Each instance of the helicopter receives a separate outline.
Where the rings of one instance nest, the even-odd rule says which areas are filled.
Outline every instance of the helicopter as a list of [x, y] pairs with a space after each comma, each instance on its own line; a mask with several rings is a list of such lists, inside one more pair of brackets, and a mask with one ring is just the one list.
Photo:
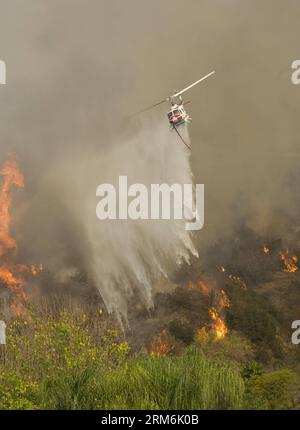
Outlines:
[[153, 105], [148, 107], [140, 112], [141, 113], [147, 111], [156, 107], [163, 103], [167, 102], [171, 102], [171, 107], [167, 113], [168, 120], [171, 127], [171, 129], [175, 129], [182, 142], [190, 149], [191, 149], [189, 145], [185, 141], [181, 135], [177, 127], [185, 123], [189, 123], [193, 120], [186, 111], [184, 106], [190, 102], [184, 102], [182, 98], [182, 94], [206, 79], [215, 74], [214, 70], [197, 81], [193, 83], [187, 87], [179, 91], [175, 91], [172, 95], [158, 102]]

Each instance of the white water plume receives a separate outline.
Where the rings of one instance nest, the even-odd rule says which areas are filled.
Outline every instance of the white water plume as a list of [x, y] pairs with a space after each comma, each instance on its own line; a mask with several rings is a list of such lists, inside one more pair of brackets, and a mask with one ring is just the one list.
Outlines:
[[[152, 305], [152, 285], [163, 277], [167, 277], [170, 270], [184, 261], [189, 262], [191, 254], [198, 255], [191, 239], [191, 233], [185, 230], [185, 220], [109, 220], [101, 221], [95, 216], [96, 197], [93, 195], [85, 206], [87, 211], [84, 215], [84, 224], [87, 232], [90, 249], [89, 256], [89, 263], [97, 286], [109, 312], [115, 311], [126, 319], [128, 299], [134, 295], [149, 309]], [[190, 165], [190, 152], [180, 140], [176, 133], [170, 130], [167, 124], [161, 122], [158, 126], [144, 127], [133, 139], [120, 143], [93, 162], [93, 167], [89, 161], [89, 169], [94, 170], [94, 177], [98, 181], [97, 185], [103, 183], [109, 183], [115, 185], [117, 190], [118, 177], [123, 175], [128, 177], [128, 186], [133, 183], [140, 183], [150, 187], [151, 184], [191, 184], [193, 180]], [[180, 130], [185, 140], [189, 141], [187, 126], [182, 126]]]

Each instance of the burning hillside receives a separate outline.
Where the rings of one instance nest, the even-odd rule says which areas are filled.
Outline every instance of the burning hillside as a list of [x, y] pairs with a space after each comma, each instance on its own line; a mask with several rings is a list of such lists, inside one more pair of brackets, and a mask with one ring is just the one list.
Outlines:
[[[167, 280], [157, 288], [153, 287], [154, 295], [154, 306], [149, 312], [144, 305], [133, 300], [129, 305], [129, 322], [132, 329], [131, 335], [134, 348], [146, 347], [147, 351], [152, 355], [176, 354], [197, 338], [210, 337], [216, 344], [227, 338], [231, 333], [241, 330], [237, 322], [242, 316], [238, 313], [242, 306], [240, 300], [251, 301], [254, 295], [259, 302], [265, 290], [271, 291], [269, 300], [271, 307], [282, 306], [282, 300], [279, 304], [272, 296], [273, 284], [278, 288], [283, 283], [290, 282], [298, 276], [297, 240], [296, 240], [291, 253], [280, 239], [266, 241], [254, 234], [241, 230], [238, 241], [230, 242], [220, 241], [206, 254], [192, 260], [190, 265], [185, 263], [171, 280]], [[42, 266], [36, 266], [18, 261], [18, 245], [11, 235], [13, 209], [17, 210], [13, 203], [14, 193], [24, 188], [24, 178], [15, 157], [11, 157], [3, 165], [0, 171], [1, 176], [0, 191], [0, 287], [8, 292], [11, 310], [14, 315], [24, 315], [26, 306], [36, 275], [42, 270]], [[79, 300], [85, 301], [85, 295], [89, 295], [87, 302], [91, 303], [91, 284], [86, 275], [78, 269], [75, 274], [59, 282], [57, 277], [48, 278], [45, 282], [60, 285], [64, 288], [59, 294], [79, 295]], [[75, 292], [74, 284], [82, 285], [82, 289]], [[42, 283], [39, 293], [44, 293]], [[97, 298], [95, 307], [96, 310], [99, 303]]]
[[[140, 308], [137, 313], [133, 308], [131, 324], [134, 328], [133, 342], [137, 348], [146, 344], [148, 352], [155, 355], [164, 355], [175, 354], [182, 351], [183, 346], [198, 341], [202, 346], [211, 341], [214, 345], [213, 349], [237, 333], [253, 342], [259, 362], [282, 360], [283, 351], [290, 350], [290, 321], [297, 318], [296, 308], [300, 304], [299, 288], [300, 282], [297, 258], [299, 252], [297, 235], [289, 246], [294, 252], [289, 252], [281, 239], [270, 239], [266, 242], [256, 234], [241, 230], [236, 241], [223, 241], [213, 246], [209, 254], [201, 256], [193, 261], [191, 266], [184, 267], [173, 277], [173, 289], [162, 288], [156, 292], [155, 305], [150, 318]], [[289, 313], [293, 310], [293, 316]]]

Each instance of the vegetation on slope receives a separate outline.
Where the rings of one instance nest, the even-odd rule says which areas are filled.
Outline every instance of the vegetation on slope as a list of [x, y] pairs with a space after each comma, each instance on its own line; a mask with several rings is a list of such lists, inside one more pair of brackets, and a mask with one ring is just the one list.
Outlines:
[[0, 366], [0, 409], [164, 409], [168, 410], [185, 409], [283, 409], [296, 407], [298, 376], [294, 371], [287, 369], [266, 373], [261, 365], [253, 361], [253, 356], [250, 343], [234, 334], [218, 342], [210, 338], [204, 343], [197, 339], [179, 355], [151, 355], [143, 353], [132, 353], [127, 342], [122, 339], [116, 331], [108, 328], [102, 333], [95, 329], [95, 324], [82, 312], [72, 312], [63, 309], [54, 316], [31, 312], [29, 319], [12, 321], [8, 326], [7, 347], [6, 356]]

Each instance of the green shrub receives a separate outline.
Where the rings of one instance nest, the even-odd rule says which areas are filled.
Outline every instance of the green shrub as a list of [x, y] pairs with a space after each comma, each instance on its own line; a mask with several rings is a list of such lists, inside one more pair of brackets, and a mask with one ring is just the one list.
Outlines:
[[259, 363], [255, 361], [250, 361], [252, 362], [248, 362], [243, 368], [241, 374], [244, 379], [249, 379], [255, 376], [259, 376], [263, 374], [264, 372], [263, 366]]
[[23, 378], [15, 372], [6, 372], [0, 369], [0, 409], [7, 410], [14, 409], [12, 410], [37, 409], [37, 399], [38, 385], [31, 381]]
[[268, 409], [281, 410], [294, 408], [294, 399], [296, 394], [297, 386], [299, 383], [299, 379], [296, 373], [288, 369], [283, 369], [278, 371], [273, 372], [259, 376], [252, 377], [247, 384], [247, 387], [245, 399], [245, 406], [249, 409]]
[[125, 358], [129, 350], [128, 343], [117, 341], [117, 333], [113, 330], [109, 330], [95, 342], [89, 331], [86, 315], [82, 314], [73, 314], [64, 310], [55, 318], [32, 314], [30, 322], [16, 319], [7, 329], [7, 344], [6, 367], [25, 375], [29, 375], [34, 380], [40, 380], [44, 375], [61, 370], [74, 369], [80, 369], [90, 367], [105, 367], [117, 364]]
[[201, 332], [198, 332], [198, 335], [196, 335], [196, 341], [201, 347], [206, 355], [212, 358], [227, 361], [235, 362], [239, 368], [252, 359], [254, 355], [254, 350], [253, 346], [250, 341], [238, 335], [234, 332], [231, 333], [224, 338], [217, 342], [215, 341], [215, 337], [209, 334], [201, 337]]

